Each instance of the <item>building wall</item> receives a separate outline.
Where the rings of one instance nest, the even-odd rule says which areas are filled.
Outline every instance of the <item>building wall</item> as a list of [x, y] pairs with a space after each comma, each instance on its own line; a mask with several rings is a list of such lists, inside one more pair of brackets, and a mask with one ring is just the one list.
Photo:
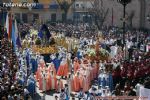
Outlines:
[[[108, 16], [107, 14], [106, 20], [104, 24], [109, 26], [112, 25], [112, 19], [113, 21], [113, 25], [116, 26], [122, 26], [122, 23], [121, 18], [123, 18], [123, 7], [119, 2], [118, 4], [117, 0], [103, 0], [105, 10], [107, 10], [107, 8], [109, 9]], [[135, 13], [132, 21], [133, 23], [133, 27], [138, 28], [139, 28], [140, 24], [139, 21], [140, 23], [140, 2], [137, 0], [132, 0], [132, 2], [126, 6], [126, 17], [131, 15], [132, 11], [133, 12]], [[127, 21], [126, 19], [126, 24], [129, 25], [130, 23], [129, 18], [129, 16]]]
[[[126, 24], [128, 28], [131, 28], [130, 24], [131, 22], [130, 17], [132, 13], [133, 11], [134, 13], [134, 15], [132, 19], [132, 24], [133, 28], [148, 28], [150, 29], [149, 25], [150, 23], [146, 19], [147, 14], [148, 16], [148, 12], [150, 15], [150, 0], [132, 0], [131, 3], [129, 3], [126, 7], [126, 16], [128, 19], [126, 20]], [[123, 7], [119, 2], [118, 4], [117, 0], [102, 0], [103, 2], [103, 6], [106, 12], [107, 9], [109, 9], [109, 11], [107, 15], [106, 19], [104, 23], [104, 25], [109, 26], [111, 26], [113, 21], [113, 23], [114, 26], [120, 26], [121, 28], [122, 24], [121, 18], [123, 18]], [[79, 5], [78, 9], [76, 6], [76, 11], [74, 12], [86, 12], [86, 10], [85, 9], [81, 9], [83, 4], [84, 6], [85, 4], [85, 8], [89, 8], [91, 7], [90, 2], [91, 4], [91, 0], [86, 0], [88, 1], [82, 0], [76, 0], [76, 3], [74, 4], [79, 4]], [[81, 14], [80, 14], [81, 16], [83, 15]]]
[[[150, 0], [146, 0], [146, 11], [145, 14], [147, 18], [148, 14], [150, 17]], [[147, 19], [146, 17], [145, 27], [150, 29], [150, 23]]]
[[[14, 8], [12, 8], [12, 12], [17, 13], [23, 14], [21, 13], [27, 13], [28, 15], [28, 22], [31, 22], [31, 19], [33, 19], [33, 16], [31, 16], [35, 13], [39, 14], [40, 17], [39, 17], [41, 21], [45, 21], [44, 22], [48, 20], [52, 20], [51, 16], [52, 14], [56, 14], [56, 21], [60, 21], [62, 20], [62, 16], [63, 12], [60, 8], [56, 9], [42, 8], [44, 9], [32, 9], [30, 12], [29, 9]], [[55, 0], [39, 0], [39, 3], [44, 5], [45, 6], [43, 7], [48, 6], [51, 4], [55, 4], [53, 3], [57, 4], [57, 1]], [[67, 19], [68, 19], [72, 20], [73, 18], [73, 12], [71, 7], [68, 12], [68, 14]], [[16, 0], [12, 1], [15, 3], [20, 2], [22, 1]], [[33, 3], [33, 0], [26, 0], [30, 3]]]
[[[146, 18], [147, 15], [150, 14], [150, 0], [132, 0], [132, 2], [127, 5], [126, 8], [126, 16], [130, 16], [133, 11], [134, 13], [134, 14], [132, 22], [134, 28], [142, 28], [140, 27], [149, 28], [150, 30], [150, 22], [147, 21]], [[112, 24], [112, 20], [113, 18], [113, 25], [116, 26], [122, 26], [122, 21], [120, 20], [123, 16], [123, 6], [116, 1], [118, 0], [103, 0], [103, 5], [105, 9], [105, 10], [109, 9], [109, 10], [108, 14], [104, 23], [104, 25], [111, 26]], [[51, 14], [56, 13], [57, 17], [57, 20], [61, 20], [62, 18], [62, 13], [63, 13], [60, 9], [56, 10], [49, 9], [41, 10], [35, 10], [29, 11], [27, 8], [26, 10], [17, 8], [18, 9], [13, 9], [13, 12], [17, 13], [21, 13], [25, 12], [30, 14], [29, 15], [28, 19], [33, 19], [32, 16], [33, 13], [38, 13], [41, 19], [42, 20], [46, 21], [47, 20], [51, 20]], [[80, 13], [80, 20], [83, 20], [82, 16], [83, 18], [84, 13], [88, 11], [88, 9], [92, 7], [91, 2], [91, 0], [76, 0], [75, 4], [73, 4], [68, 13], [68, 19], [72, 19], [73, 20], [74, 13]], [[39, 4], [40, 3], [46, 4], [45, 3], [49, 4], [53, 2], [57, 2], [54, 0], [39, 0]], [[130, 29], [130, 21], [129, 18], [126, 22], [127, 25]], [[79, 4], [79, 7], [76, 7], [77, 4]], [[31, 2], [32, 2], [32, 0], [28, 0]], [[112, 13], [113, 13], [113, 17], [112, 18]], [[75, 10], [74, 8], [75, 6]]]
[[25, 9], [13, 9], [12, 11], [15, 15], [15, 13], [20, 14], [20, 19], [22, 20], [22, 16], [21, 16], [24, 12], [25, 13], [28, 15], [28, 22], [32, 22], [33, 20], [33, 14], [38, 14], [39, 16], [39, 20], [43, 22], [50, 21], [51, 20], [51, 16], [52, 14], [56, 14], [56, 21], [63, 19], [62, 18], [62, 12], [59, 10], [55, 10], [43, 9], [45, 10], [41, 9], [34, 9], [30, 11], [31, 10]]

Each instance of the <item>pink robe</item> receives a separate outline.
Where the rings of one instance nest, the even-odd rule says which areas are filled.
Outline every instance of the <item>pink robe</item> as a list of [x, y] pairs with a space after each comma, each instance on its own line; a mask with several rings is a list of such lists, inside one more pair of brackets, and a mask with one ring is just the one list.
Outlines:
[[84, 83], [83, 87], [83, 91], [86, 92], [88, 91], [90, 87], [88, 86], [90, 86], [89, 83], [88, 79], [85, 75], [85, 77], [83, 77], [83, 85]]
[[44, 83], [43, 85], [43, 80], [47, 80], [46, 79], [42, 74], [42, 72], [39, 79], [39, 90], [45, 91], [44, 87], [43, 89]]
[[36, 73], [36, 80], [38, 81], [40, 76], [40, 72], [41, 72], [40, 66], [39, 66]]
[[82, 75], [81, 74], [79, 80], [80, 84], [80, 88], [83, 88], [84, 86], [84, 78], [83, 80], [84, 76]]
[[51, 66], [47, 66], [49, 67], [47, 68], [49, 72], [53, 71], [54, 75], [56, 75], [56, 70], [54, 66], [50, 65]]
[[51, 89], [51, 80], [50, 73], [48, 71], [46, 78], [46, 89], [47, 91]]
[[74, 62], [74, 70], [75, 74], [77, 71], [80, 67], [80, 66], [78, 62]]
[[75, 92], [79, 92], [81, 87], [80, 84], [80, 80], [79, 76], [75, 76], [73, 81], [74, 83], [74, 90]]
[[51, 74], [50, 76], [51, 78], [50, 85], [51, 83], [51, 89], [50, 87], [51, 90], [56, 89], [57, 85], [57, 81], [56, 76]]
[[74, 91], [74, 80], [72, 79], [70, 79], [71, 83], [71, 92]]

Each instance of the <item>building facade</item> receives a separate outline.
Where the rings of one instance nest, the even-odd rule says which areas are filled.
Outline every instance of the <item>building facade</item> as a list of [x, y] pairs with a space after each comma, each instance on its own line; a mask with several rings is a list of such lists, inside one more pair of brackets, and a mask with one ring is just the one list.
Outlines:
[[[59, 6], [55, 0], [38, 0], [39, 3], [35, 6], [31, 8], [32, 7], [17, 7], [11, 8], [11, 12], [15, 14], [17, 20], [22, 22], [29, 23], [37, 20], [41, 22], [53, 21], [53, 22], [57, 21], [61, 21], [63, 18], [63, 13], [61, 9], [60, 10]], [[27, 0], [28, 3], [33, 3], [33, 0]], [[15, 3], [19, 2], [19, 0], [13, 0], [14, 4]]]
[[[126, 7], [126, 27], [129, 28], [138, 28], [136, 29], [143, 28], [150, 29], [150, 21], [147, 20], [147, 16], [149, 15], [150, 17], [150, 0], [132, 0]], [[115, 0], [100, 0], [99, 1], [103, 1], [98, 3], [103, 3], [98, 5], [102, 5], [105, 11], [108, 9], [108, 12], [105, 19], [104, 24], [104, 25], [109, 26], [122, 26], [122, 20], [121, 20], [123, 17], [123, 6]], [[92, 1], [98, 1], [98, 0], [76, 0], [75, 4], [75, 8], [74, 12], [76, 13], [76, 19], [81, 20], [79, 21], [84, 21], [84, 17], [86, 17], [88, 21], [91, 20], [93, 21], [94, 17], [89, 11], [89, 8], [91, 8], [94, 6], [90, 4], [95, 2]]]
[[[36, 7], [30, 8], [15, 7], [11, 8], [11, 12], [15, 14], [18, 21], [23, 22], [27, 22], [29, 23], [34, 21], [37, 20], [41, 22], [54, 21], [52, 22], [58, 21], [62, 21], [64, 18], [64, 14], [62, 10], [60, 8], [57, 2], [57, 0], [38, 0], [39, 4]], [[126, 22], [126, 26], [129, 28], [133, 27], [134, 28], [146, 28], [150, 29], [150, 23], [147, 19], [147, 16], [150, 15], [150, 0], [132, 0], [132, 2], [127, 5], [126, 8], [126, 15], [127, 19]], [[94, 23], [93, 17], [94, 19], [93, 13], [92, 13], [88, 10], [93, 7], [92, 2], [93, 4], [94, 0], [75, 0], [74, 4], [71, 6], [67, 16], [67, 19], [72, 20], [74, 23], [79, 22], [83, 22]], [[109, 26], [122, 26], [122, 21], [120, 20], [123, 16], [123, 6], [116, 1], [118, 0], [100, 0], [98, 1], [103, 1], [102, 4], [105, 10], [108, 9], [108, 13], [104, 22], [104, 25]], [[32, 2], [36, 0], [10, 0], [15, 3], [21, 2], [25, 2], [34, 3]], [[2, 1], [5, 2], [5, 0]]]
[[73, 15], [74, 22], [86, 22], [84, 23], [88, 22], [86, 23], [92, 23], [93, 22], [92, 17], [92, 15], [89, 11], [89, 9], [93, 7], [92, 5], [93, 1], [91, 0], [75, 0], [75, 2], [72, 6], [74, 17]]

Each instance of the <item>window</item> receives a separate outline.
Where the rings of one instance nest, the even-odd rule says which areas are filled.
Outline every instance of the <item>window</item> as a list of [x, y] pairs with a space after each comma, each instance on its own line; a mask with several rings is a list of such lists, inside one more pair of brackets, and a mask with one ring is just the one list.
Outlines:
[[63, 12], [62, 17], [62, 18], [63, 23], [66, 19], [66, 16]]
[[51, 20], [52, 22], [56, 22], [56, 13], [52, 13], [54, 14], [51, 14]]
[[85, 5], [83, 4], [81, 4], [81, 8], [84, 9], [85, 7]]
[[25, 24], [26, 23], [28, 22], [28, 18], [26, 13], [23, 13], [22, 16], [22, 20]]
[[76, 4], [76, 7], [79, 8], [79, 4]]
[[39, 19], [39, 14], [33, 14], [33, 21], [35, 21]]
[[17, 22], [20, 23], [20, 13], [16, 13], [15, 16]]

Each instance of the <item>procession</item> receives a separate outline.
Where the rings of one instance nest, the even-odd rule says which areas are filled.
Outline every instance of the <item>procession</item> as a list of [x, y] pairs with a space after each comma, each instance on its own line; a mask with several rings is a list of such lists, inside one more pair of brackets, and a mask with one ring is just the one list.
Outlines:
[[[0, 94], [0, 100], [113, 100], [123, 100], [125, 99], [130, 100], [150, 100], [150, 35], [149, 31], [142, 30], [138, 29], [129, 29], [125, 27], [121, 28], [117, 26], [108, 26], [104, 25], [100, 28], [96, 23], [92, 24], [87, 22], [70, 23], [64, 22], [60, 22], [50, 23], [42, 21], [42, 22], [35, 21], [31, 23], [19, 23], [15, 17], [9, 15], [14, 15], [10, 12], [7, 12], [6, 16], [2, 21], [4, 25], [0, 24]], [[118, 99], [114, 98], [117, 97]]]

